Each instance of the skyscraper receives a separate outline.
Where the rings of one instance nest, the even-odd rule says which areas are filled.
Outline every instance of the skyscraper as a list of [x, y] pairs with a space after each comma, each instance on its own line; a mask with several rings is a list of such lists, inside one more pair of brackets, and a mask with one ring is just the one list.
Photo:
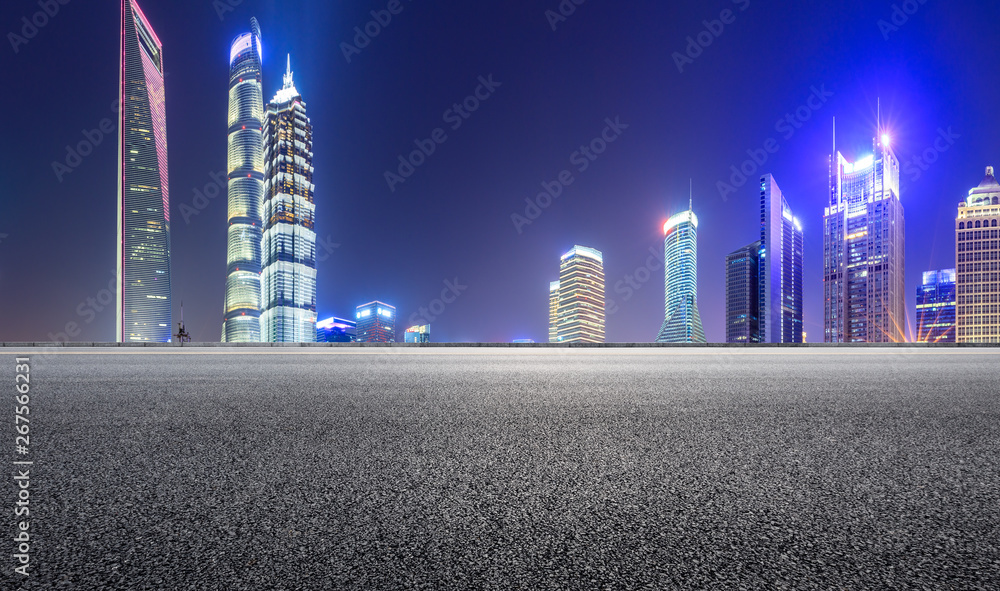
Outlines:
[[1000, 220], [1000, 185], [995, 178], [993, 167], [987, 167], [985, 177], [979, 186], [969, 191], [968, 197], [959, 204], [956, 223], [957, 305], [957, 342], [988, 343], [1000, 343], [1000, 278], [998, 274], [1000, 263], [1000, 241], [998, 235]]
[[758, 317], [760, 310], [758, 285], [760, 241], [756, 241], [731, 253], [726, 258], [726, 343], [761, 343], [761, 336]]
[[251, 19], [251, 32], [238, 36], [231, 45], [230, 62], [228, 131], [228, 199], [227, 274], [222, 342], [261, 342], [261, 273], [262, 201], [264, 160], [262, 134], [264, 112], [262, 98], [260, 29], [256, 19]]
[[117, 196], [117, 248], [116, 341], [121, 342], [169, 342], [171, 338], [171, 293], [169, 197], [163, 61], [162, 45], [135, 0], [123, 0], [121, 6], [119, 117]]
[[430, 325], [416, 325], [418, 326], [413, 326], [407, 329], [404, 334], [404, 342], [409, 343], [430, 343]]
[[906, 321], [904, 270], [904, 215], [899, 193], [899, 162], [890, 148], [888, 136], [879, 136], [873, 142], [874, 153], [849, 163], [835, 148], [831, 157], [829, 184], [829, 202], [824, 214], [824, 342], [904, 342]]
[[357, 307], [356, 318], [356, 342], [373, 342], [388, 343], [395, 342], [395, 327], [396, 309], [392, 306], [378, 301], [374, 301]]
[[689, 210], [674, 215], [664, 224], [665, 304], [665, 318], [655, 342], [661, 343], [706, 342], [697, 302], [697, 232], [698, 220], [689, 203]]
[[579, 342], [600, 343], [605, 341], [605, 281], [602, 253], [594, 249], [577, 245], [561, 257], [560, 276], [558, 288], [557, 329], [556, 338], [558, 342]]
[[329, 343], [354, 342], [356, 337], [356, 321], [335, 317], [334, 316], [316, 323], [317, 332], [316, 341]]
[[917, 310], [917, 327], [916, 342], [925, 342], [936, 343], [955, 342], [956, 314], [956, 287], [955, 268], [944, 270], [923, 272], [923, 284], [917, 288], [916, 306]]
[[758, 314], [760, 342], [773, 343], [801, 343], [803, 310], [802, 286], [803, 237], [800, 223], [794, 216], [772, 175], [766, 173], [760, 181], [760, 243], [758, 285], [760, 310]]
[[263, 296], [263, 311], [261, 317], [262, 339], [267, 342], [308, 342], [316, 340], [316, 237], [314, 225], [315, 214], [313, 174], [312, 129], [301, 94], [295, 89], [289, 56], [283, 86], [268, 105], [264, 137], [264, 188], [263, 207], [264, 215], [262, 292]]
[[558, 312], [559, 290], [559, 281], [551, 281], [549, 287], [549, 338], [549, 342], [558, 342]]

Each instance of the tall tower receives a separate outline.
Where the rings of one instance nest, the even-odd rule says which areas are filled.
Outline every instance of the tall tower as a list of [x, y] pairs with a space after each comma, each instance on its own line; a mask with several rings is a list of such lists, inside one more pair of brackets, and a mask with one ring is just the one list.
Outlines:
[[801, 343], [803, 310], [802, 284], [803, 237], [800, 223], [793, 215], [780, 189], [771, 174], [765, 174], [760, 181], [760, 243], [758, 285], [760, 310], [758, 314], [761, 343]]
[[364, 343], [390, 343], [395, 342], [395, 328], [396, 308], [378, 300], [356, 307], [356, 341]]
[[316, 236], [314, 226], [315, 213], [313, 176], [312, 127], [301, 95], [294, 86], [289, 56], [283, 86], [267, 106], [264, 145], [264, 218], [262, 286], [263, 292], [262, 334], [264, 342], [314, 342], [316, 337]]
[[222, 342], [260, 342], [261, 286], [261, 259], [263, 172], [263, 151], [262, 132], [264, 116], [261, 83], [261, 52], [260, 29], [256, 19], [251, 18], [251, 32], [240, 35], [232, 43], [230, 57], [228, 132], [228, 207], [227, 274]]
[[986, 168], [986, 175], [979, 186], [969, 191], [968, 197], [959, 204], [956, 221], [957, 307], [956, 342], [989, 343], [1000, 343], [1000, 315], [997, 310], [1000, 303], [1000, 238], [1000, 185], [994, 177], [993, 166]]
[[559, 281], [552, 281], [549, 286], [549, 325], [548, 338], [549, 342], [558, 342], [558, 314], [559, 292]]
[[850, 163], [834, 148], [830, 164], [829, 203], [824, 213], [824, 342], [905, 342], [906, 317], [904, 272], [905, 266], [904, 217], [899, 192], [899, 163], [889, 145], [889, 137], [882, 134], [879, 127], [879, 136], [873, 140], [873, 154]]
[[760, 330], [759, 315], [760, 311], [758, 282], [759, 274], [759, 257], [761, 249], [761, 241], [756, 241], [727, 255], [726, 260], [726, 343], [757, 343], [762, 341]]
[[169, 342], [171, 338], [171, 308], [170, 229], [163, 58], [162, 45], [135, 0], [123, 0], [121, 5], [119, 134], [118, 143], [116, 341], [121, 342]]
[[556, 337], [558, 342], [578, 342], [601, 343], [605, 341], [605, 279], [602, 253], [595, 249], [577, 245], [561, 257], [560, 274], [558, 285], [557, 333]]
[[706, 342], [697, 302], [697, 232], [698, 220], [689, 203], [689, 210], [674, 215], [664, 224], [665, 300], [665, 318], [655, 342], [663, 343]]

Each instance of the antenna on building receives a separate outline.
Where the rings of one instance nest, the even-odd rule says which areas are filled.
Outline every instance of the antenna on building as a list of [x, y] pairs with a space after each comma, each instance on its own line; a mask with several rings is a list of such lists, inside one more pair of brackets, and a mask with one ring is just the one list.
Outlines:
[[292, 81], [293, 74], [290, 67], [290, 54], [288, 54], [287, 57], [286, 73], [284, 75], [284, 81], [283, 79], [285, 89], [293, 87], [293, 79]]
[[836, 121], [834, 115], [833, 120], [833, 145], [832, 158], [834, 165], [836, 162], [836, 154], [837, 156], [836, 147]]
[[693, 179], [689, 179], [689, 211], [693, 211]]
[[881, 121], [880, 100], [880, 96], [877, 99], [877, 134], [876, 141], [878, 142], [878, 146], [882, 144], [882, 134]]

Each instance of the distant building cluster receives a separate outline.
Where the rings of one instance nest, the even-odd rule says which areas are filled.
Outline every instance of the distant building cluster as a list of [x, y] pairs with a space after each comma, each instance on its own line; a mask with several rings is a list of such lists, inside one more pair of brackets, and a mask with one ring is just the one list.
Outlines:
[[[232, 41], [229, 56], [227, 140], [228, 175], [227, 270], [221, 337], [222, 342], [396, 342], [396, 307], [377, 300], [357, 307], [354, 320], [334, 316], [317, 322], [316, 222], [312, 127], [302, 95], [296, 89], [288, 56], [282, 86], [266, 106], [263, 101], [261, 28], [254, 18], [248, 31]], [[170, 211], [162, 44], [135, 0], [122, 1], [117, 227], [116, 338], [119, 342], [165, 342], [171, 340]], [[823, 219], [823, 341], [833, 343], [907, 341], [908, 329], [905, 290], [905, 220], [900, 194], [899, 163], [879, 123], [871, 154], [850, 162], [837, 150], [835, 132]], [[727, 254], [725, 261], [725, 340], [729, 343], [803, 343], [803, 228], [771, 173], [760, 176], [759, 234], [754, 241]], [[990, 166], [984, 178], [958, 206], [955, 222], [955, 268], [925, 272], [917, 293], [914, 339], [921, 342], [1000, 343], [1000, 187]], [[599, 249], [577, 245], [560, 257], [558, 280], [549, 284], [549, 343], [598, 343], [606, 341], [605, 260]], [[698, 300], [698, 220], [689, 197], [689, 208], [670, 217], [663, 226], [664, 316], [654, 341], [666, 343], [706, 342]], [[404, 342], [430, 343], [430, 325], [407, 327]], [[189, 339], [182, 324], [176, 338]]]

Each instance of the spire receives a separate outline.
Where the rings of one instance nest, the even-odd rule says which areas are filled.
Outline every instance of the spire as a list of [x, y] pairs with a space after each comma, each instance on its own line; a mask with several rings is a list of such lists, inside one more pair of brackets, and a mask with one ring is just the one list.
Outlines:
[[689, 211], [693, 211], [693, 179], [689, 179]]
[[287, 59], [286, 72], [283, 79], [284, 83], [284, 89], [288, 89], [293, 87], [293, 73], [290, 67], [290, 54], [288, 54]]

